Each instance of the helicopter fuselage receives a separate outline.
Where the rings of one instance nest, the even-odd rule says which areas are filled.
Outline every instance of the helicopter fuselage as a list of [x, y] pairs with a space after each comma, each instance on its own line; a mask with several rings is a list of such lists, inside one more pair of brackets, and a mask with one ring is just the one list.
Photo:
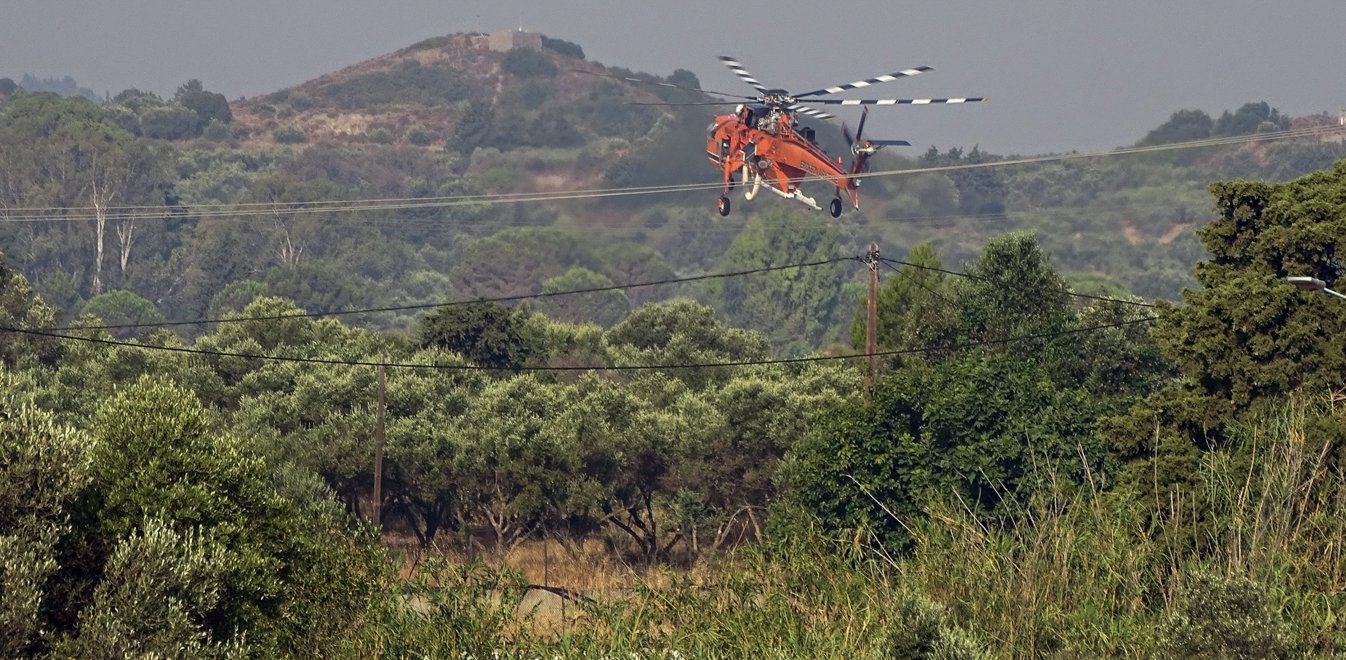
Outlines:
[[858, 179], [854, 175], [857, 169], [846, 170], [841, 159], [831, 157], [813, 140], [813, 131], [806, 127], [798, 128], [792, 113], [765, 105], [744, 105], [736, 113], [716, 116], [708, 131], [707, 155], [709, 159], [723, 174], [726, 194], [736, 185], [735, 174], [741, 174], [746, 198], [752, 200], [764, 182], [768, 189], [784, 197], [797, 200], [816, 210], [822, 209], [815, 200], [802, 192], [802, 185], [808, 181], [830, 182], [835, 188], [837, 198], [845, 189], [852, 205], [858, 209]]

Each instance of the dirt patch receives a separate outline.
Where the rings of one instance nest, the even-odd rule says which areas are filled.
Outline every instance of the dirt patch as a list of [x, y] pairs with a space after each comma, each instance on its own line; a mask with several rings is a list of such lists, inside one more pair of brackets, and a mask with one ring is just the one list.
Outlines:
[[536, 189], [544, 191], [564, 191], [574, 189], [570, 179], [560, 174], [542, 174], [534, 177], [534, 182]]
[[371, 124], [376, 118], [370, 115], [362, 113], [344, 113], [334, 117], [328, 116], [318, 116], [310, 118], [311, 124], [314, 128], [330, 134], [361, 135], [368, 133]]
[[1132, 224], [1128, 223], [1122, 226], [1122, 232], [1127, 241], [1134, 245], [1138, 245], [1144, 241], [1144, 236], [1137, 227]]
[[1171, 242], [1185, 230], [1192, 225], [1189, 223], [1180, 223], [1167, 230], [1159, 237], [1158, 242], [1162, 244], [1167, 244]]

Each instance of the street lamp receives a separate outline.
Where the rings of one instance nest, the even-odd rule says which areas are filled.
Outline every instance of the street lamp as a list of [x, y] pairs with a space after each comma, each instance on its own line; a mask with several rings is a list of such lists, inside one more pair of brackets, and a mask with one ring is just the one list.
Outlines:
[[1338, 298], [1346, 299], [1346, 295], [1328, 288], [1323, 280], [1311, 277], [1303, 276], [1291, 276], [1284, 279], [1291, 283], [1301, 290], [1306, 291], [1322, 291]]

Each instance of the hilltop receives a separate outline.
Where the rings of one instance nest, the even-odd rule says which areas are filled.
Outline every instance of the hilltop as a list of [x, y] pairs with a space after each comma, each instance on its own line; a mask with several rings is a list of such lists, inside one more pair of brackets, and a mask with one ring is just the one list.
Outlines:
[[[629, 102], [710, 101], [698, 93], [615, 81], [612, 75], [698, 87], [696, 75], [680, 70], [665, 79], [586, 61], [580, 46], [537, 33], [455, 34], [428, 39], [403, 49], [352, 65], [287, 89], [233, 103], [235, 131], [243, 148], [260, 149], [282, 144], [383, 145], [446, 151], [464, 156], [458, 171], [467, 173], [473, 150], [550, 149], [551, 166], [534, 167], [535, 181], [555, 187], [559, 183], [592, 185], [632, 180], [626, 170], [647, 165], [631, 157], [633, 151], [667, 152], [667, 157], [684, 165], [689, 159], [679, 157], [691, 125], [698, 135], [705, 109], [635, 106]], [[657, 173], [641, 182], [658, 180]]]

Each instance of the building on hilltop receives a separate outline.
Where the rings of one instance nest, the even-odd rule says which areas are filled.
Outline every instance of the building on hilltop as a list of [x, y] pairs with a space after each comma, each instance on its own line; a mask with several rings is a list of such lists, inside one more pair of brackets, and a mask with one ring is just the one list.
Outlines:
[[542, 50], [542, 35], [538, 33], [515, 30], [489, 33], [486, 39], [486, 47], [496, 52], [506, 52], [518, 48], [530, 48], [536, 50]]

